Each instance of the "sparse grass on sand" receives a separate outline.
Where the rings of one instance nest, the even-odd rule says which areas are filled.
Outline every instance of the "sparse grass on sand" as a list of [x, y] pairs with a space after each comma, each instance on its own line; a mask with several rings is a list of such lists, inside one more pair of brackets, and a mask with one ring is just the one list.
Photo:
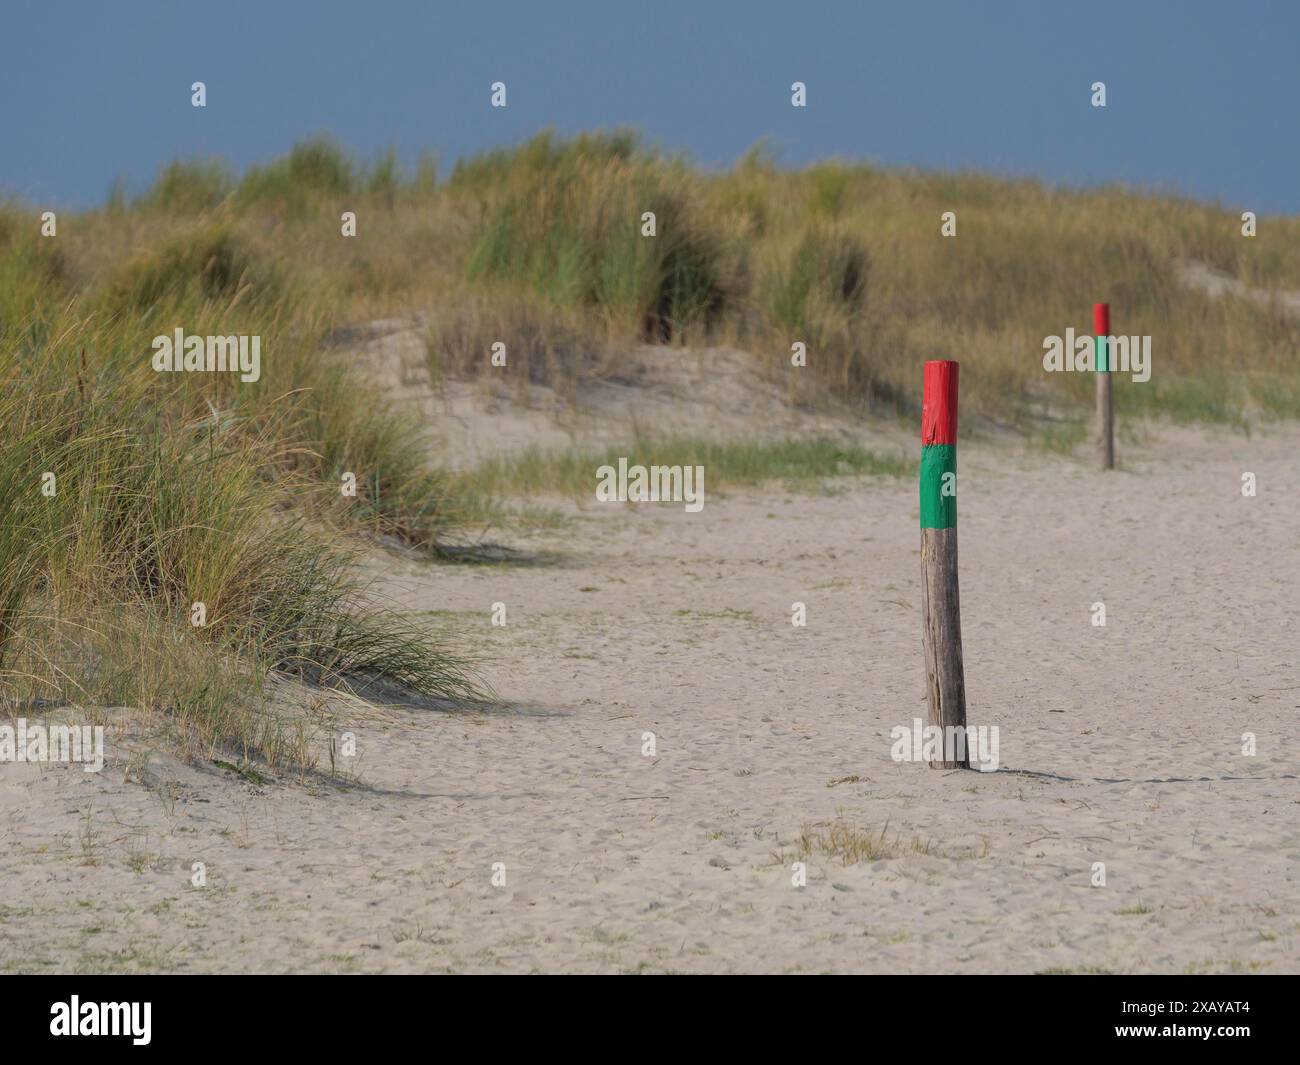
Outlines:
[[795, 488], [807, 488], [833, 477], [863, 475], [901, 476], [915, 474], [916, 462], [911, 457], [879, 454], [855, 444], [823, 439], [785, 439], [745, 442], [712, 441], [694, 438], [670, 437], [661, 439], [642, 438], [624, 446], [611, 446], [599, 451], [527, 449], [517, 454], [489, 460], [467, 472], [457, 490], [458, 496], [468, 500], [477, 492], [486, 500], [511, 496], [551, 495], [588, 498], [594, 494], [597, 468], [607, 465], [617, 468], [620, 458], [626, 458], [629, 465], [704, 466], [707, 492], [777, 481]]
[[979, 849], [967, 848], [956, 850], [939, 846], [931, 840], [914, 836], [905, 840], [897, 831], [891, 837], [887, 823], [878, 833], [841, 818], [826, 824], [804, 825], [795, 844], [795, 855], [798, 860], [825, 859], [843, 866], [913, 855], [926, 855], [947, 858], [985, 858], [989, 852], [987, 840]]

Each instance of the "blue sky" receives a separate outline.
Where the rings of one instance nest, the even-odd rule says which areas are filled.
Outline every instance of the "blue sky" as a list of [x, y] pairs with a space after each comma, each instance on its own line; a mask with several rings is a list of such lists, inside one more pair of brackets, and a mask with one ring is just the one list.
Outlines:
[[[119, 175], [137, 192], [173, 157], [220, 156], [237, 170], [284, 152], [297, 138], [324, 131], [365, 157], [394, 145], [406, 161], [428, 148], [444, 159], [520, 140], [550, 125], [563, 132], [628, 125], [706, 165], [726, 165], [764, 136], [788, 165], [831, 156], [934, 168], [975, 168], [1072, 184], [1114, 181], [1184, 193], [1259, 212], [1300, 213], [1300, 4], [1276, 2], [941, 2], [853, 3], [642, 0], [638, 3], [488, 0], [477, 3], [192, 0], [106, 3], [5, 0], [5, 57], [0, 66], [0, 192], [52, 207], [96, 206]], [[500, 79], [509, 87], [506, 109], [489, 107], [489, 85]], [[207, 109], [190, 107], [190, 85], [199, 79], [208, 85]], [[808, 85], [808, 108], [790, 107], [790, 84]], [[1108, 107], [1090, 107], [1090, 85], [1106, 82]]]

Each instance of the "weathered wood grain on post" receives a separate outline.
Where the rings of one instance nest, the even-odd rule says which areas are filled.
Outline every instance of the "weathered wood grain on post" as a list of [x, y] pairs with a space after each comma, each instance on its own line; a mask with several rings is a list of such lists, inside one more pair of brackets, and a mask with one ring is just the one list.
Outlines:
[[[966, 715], [958, 579], [957, 531], [955, 527], [946, 529], [922, 529], [923, 643], [927, 685], [928, 725], [940, 726], [947, 738], [949, 727], [965, 729]], [[963, 758], [930, 762], [931, 768], [956, 768], [969, 766], [968, 751]]]
[[[922, 414], [922, 455], [920, 477], [923, 649], [926, 669], [928, 725], [940, 727], [946, 740], [949, 729], [966, 729], [966, 714], [960, 618], [956, 516], [956, 437], [959, 366], [954, 360], [935, 360], [925, 363]], [[970, 762], [964, 744], [959, 748], [943, 750], [941, 759], [929, 762], [932, 768], [966, 768]]]

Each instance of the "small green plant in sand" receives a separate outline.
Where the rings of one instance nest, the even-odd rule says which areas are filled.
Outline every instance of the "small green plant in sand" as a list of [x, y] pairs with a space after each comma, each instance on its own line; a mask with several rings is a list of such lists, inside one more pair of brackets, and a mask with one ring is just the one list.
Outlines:
[[990, 850], [987, 839], [978, 847], [949, 847], [937, 845], [933, 840], [916, 837], [904, 838], [901, 833], [890, 834], [888, 822], [877, 832], [838, 816], [834, 821], [803, 825], [794, 845], [795, 859], [805, 861], [818, 857], [845, 866], [915, 855], [922, 855], [953, 859], [985, 858]]

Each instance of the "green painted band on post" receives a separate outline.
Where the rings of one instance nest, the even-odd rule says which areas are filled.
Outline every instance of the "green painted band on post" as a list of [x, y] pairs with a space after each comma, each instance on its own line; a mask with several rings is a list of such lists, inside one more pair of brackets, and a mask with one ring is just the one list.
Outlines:
[[1095, 340], [1095, 370], [1099, 372], [1110, 372], [1109, 359], [1109, 345], [1106, 337], [1097, 337]]
[[[922, 448], [920, 471], [920, 528], [954, 528], [956, 523], [956, 446], [949, 445], [930, 445]], [[952, 474], [952, 478], [945, 478], [945, 474]], [[945, 480], [948, 493], [945, 495]]]

